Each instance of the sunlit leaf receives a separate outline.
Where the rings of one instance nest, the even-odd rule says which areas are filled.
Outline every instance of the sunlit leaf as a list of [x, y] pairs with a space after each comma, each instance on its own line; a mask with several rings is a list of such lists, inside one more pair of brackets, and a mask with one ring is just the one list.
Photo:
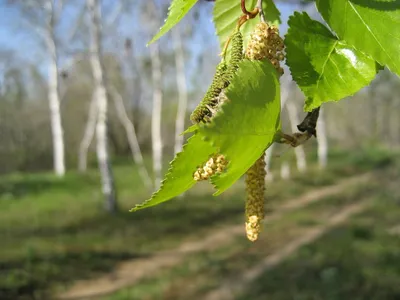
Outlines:
[[196, 171], [197, 167], [207, 161], [212, 154], [217, 152], [216, 148], [212, 147], [209, 143], [204, 141], [201, 135], [196, 134], [188, 139], [187, 144], [184, 145], [182, 152], [178, 153], [175, 158], [171, 163], [171, 167], [165, 177], [159, 190], [153, 194], [151, 198], [143, 203], [136, 206], [130, 211], [134, 211], [153, 206], [169, 200], [181, 194], [191, 188], [196, 182], [193, 178], [193, 173]]
[[273, 142], [276, 134], [280, 127], [280, 92], [278, 75], [269, 61], [255, 61], [245, 60], [240, 63], [238, 71], [226, 91], [229, 102], [222, 106], [223, 112], [214, 117], [211, 123], [199, 128], [199, 133], [203, 134], [213, 145], [220, 149], [220, 153], [225, 155], [229, 163], [226, 172], [212, 177], [212, 182], [218, 190], [216, 194], [220, 194], [228, 188], [243, 175]]
[[376, 75], [377, 67], [375, 60], [339, 39], [331, 33], [329, 29], [319, 22], [311, 19], [306, 13], [296, 13], [288, 19], [289, 28], [288, 33], [285, 38], [287, 57], [287, 63], [291, 71], [292, 76], [306, 96], [305, 110], [309, 111], [320, 106], [323, 102], [340, 100], [355, 93], [362, 88], [370, 83]]
[[382, 65], [386, 65], [390, 70], [400, 75], [400, 0], [317, 0], [317, 8], [325, 20], [336, 33], [340, 39], [345, 40], [348, 44], [353, 46], [369, 55]]
[[157, 40], [170, 30], [173, 27], [181, 21], [181, 20], [189, 11], [194, 5], [197, 1], [198, 0], [173, 0], [169, 9], [169, 13], [164, 25], [162, 26], [160, 30], [153, 38], [149, 43], [150, 44]]

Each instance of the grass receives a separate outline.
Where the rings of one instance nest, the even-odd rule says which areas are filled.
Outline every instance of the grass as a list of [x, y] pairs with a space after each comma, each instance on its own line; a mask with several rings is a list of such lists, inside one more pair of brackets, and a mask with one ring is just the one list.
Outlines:
[[[141, 185], [135, 169], [121, 164], [114, 169], [118, 189], [120, 212], [114, 215], [109, 215], [103, 212], [98, 173], [94, 170], [85, 175], [74, 173], [67, 174], [66, 178], [61, 180], [49, 174], [15, 174], [0, 178], [0, 299], [46, 299], [53, 288], [67, 285], [77, 279], [90, 278], [109, 271], [119, 262], [138, 257], [151, 256], [154, 252], [174, 247], [184, 239], [198, 239], [217, 226], [242, 222], [244, 193], [242, 182], [218, 198], [210, 197], [210, 188], [204, 185], [200, 185], [184, 197], [153, 208], [132, 214], [127, 212], [129, 208], [145, 199], [149, 194]], [[340, 179], [372, 169], [381, 168], [392, 162], [388, 153], [375, 152], [366, 154], [362, 158], [335, 154], [330, 172], [320, 172], [313, 168], [306, 174], [296, 174], [291, 182], [277, 181], [267, 192], [267, 200], [274, 205], [303, 193], [315, 187], [328, 185]], [[308, 226], [309, 219], [298, 217], [298, 223]]]
[[399, 299], [400, 295], [400, 238], [390, 234], [388, 230], [394, 222], [398, 224], [400, 217], [400, 204], [396, 198], [387, 196], [376, 199], [375, 205], [346, 224], [333, 230], [328, 234], [313, 244], [303, 247], [299, 252], [274, 270], [260, 276], [238, 299], [270, 299], [274, 300], [287, 299], [326, 299], [330, 300], [343, 299], [372, 299], [376, 300]]
[[[311, 205], [301, 210], [290, 212], [283, 218], [265, 225], [264, 232], [256, 244], [250, 243], [242, 236], [236, 238], [235, 242], [215, 250], [195, 254], [188, 257], [179, 265], [169, 270], [163, 271], [156, 275], [143, 280], [132, 287], [123, 289], [109, 296], [102, 298], [102, 300], [117, 300], [162, 299], [166, 300], [181, 299], [204, 299], [206, 293], [219, 286], [228, 279], [232, 281], [233, 286], [237, 280], [240, 281], [240, 275], [256, 265], [269, 254], [278, 251], [287, 243], [304, 233], [308, 228], [325, 223], [326, 219], [340, 210], [347, 205], [363, 200], [377, 185], [366, 188], [365, 184], [345, 191], [339, 195], [329, 197], [320, 202]], [[261, 299], [268, 299], [264, 294]], [[250, 297], [243, 299], [254, 299]]]

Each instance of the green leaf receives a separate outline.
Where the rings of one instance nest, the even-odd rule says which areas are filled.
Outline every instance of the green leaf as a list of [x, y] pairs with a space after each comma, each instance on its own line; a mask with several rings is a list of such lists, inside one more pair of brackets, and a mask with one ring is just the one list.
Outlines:
[[181, 21], [181, 20], [188, 12], [194, 5], [197, 1], [198, 0], [173, 0], [169, 9], [169, 13], [164, 25], [162, 26], [160, 30], [153, 38], [148, 44], [148, 45], [156, 41], [157, 40], [166, 33], [173, 27]]
[[195, 125], [192, 125], [185, 130], [185, 131], [180, 134], [181, 135], [183, 135], [197, 131], [199, 126], [198, 124], [193, 124]]
[[336, 33], [340, 39], [344, 40], [349, 44], [371, 56], [382, 65], [386, 65], [391, 71], [400, 75], [400, 0], [317, 0], [317, 8], [325, 20]]
[[286, 60], [291, 72], [293, 78], [307, 97], [305, 106], [305, 110], [309, 111], [320, 106], [323, 102], [332, 101], [337, 101], [353, 94], [371, 82], [375, 76], [377, 71], [377, 66], [374, 60], [362, 52], [347, 44], [345, 41], [339, 40], [321, 23], [311, 19], [306, 13], [295, 13], [288, 21], [289, 26], [288, 33], [285, 38], [286, 50], [287, 53]]
[[226, 157], [229, 162], [226, 172], [212, 177], [212, 182], [218, 190], [215, 195], [222, 193], [243, 175], [272, 143], [276, 134], [280, 127], [280, 94], [278, 74], [268, 60], [256, 61], [244, 60], [239, 65], [239, 69], [225, 92], [230, 101], [222, 106], [223, 112], [216, 115], [211, 122], [200, 127], [198, 132], [205, 136]]
[[[214, 21], [217, 35], [218, 35], [221, 47], [222, 50], [225, 44], [225, 43], [236, 27], [239, 17], [243, 14], [241, 10], [240, 0], [216, 0], [214, 8]], [[263, 1], [263, 8], [265, 15], [265, 19], [271, 24], [278, 25], [281, 23], [279, 11], [272, 0]], [[251, 33], [256, 25], [261, 20], [257, 17], [248, 21], [240, 28], [243, 35], [244, 43], [244, 47], [246, 48]], [[255, 8], [257, 0], [246, 0], [246, 7], [249, 11]]]
[[165, 177], [159, 190], [153, 194], [150, 199], [134, 207], [131, 211], [136, 211], [145, 208], [157, 205], [161, 203], [169, 200], [179, 195], [192, 187], [196, 182], [193, 178], [193, 173], [196, 171], [197, 167], [205, 163], [211, 155], [219, 151], [209, 143], [204, 141], [201, 135], [196, 134], [188, 139], [187, 143], [184, 146], [182, 152], [178, 153], [175, 158], [171, 163], [171, 167]]

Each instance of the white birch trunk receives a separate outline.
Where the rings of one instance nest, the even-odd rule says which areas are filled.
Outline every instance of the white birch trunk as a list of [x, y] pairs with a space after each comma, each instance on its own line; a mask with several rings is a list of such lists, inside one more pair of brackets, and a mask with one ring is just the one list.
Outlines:
[[266, 181], [270, 181], [269, 182], [273, 181], [274, 178], [272, 173], [270, 170], [270, 166], [272, 158], [273, 150], [275, 146], [273, 143], [266, 151], [265, 154], [265, 158], [266, 164], [265, 168], [266, 172]]
[[54, 171], [57, 176], [63, 176], [65, 173], [65, 163], [64, 142], [63, 131], [60, 108], [60, 99], [58, 71], [58, 60], [56, 43], [54, 34], [55, 14], [52, 0], [48, 0], [45, 4], [45, 8], [48, 20], [46, 31], [46, 46], [50, 58], [48, 78], [48, 95], [50, 115], [53, 149], [53, 163]]
[[287, 180], [290, 179], [290, 166], [288, 162], [287, 161], [283, 161], [281, 165], [281, 170], [280, 175], [281, 173], [281, 177], [283, 180]]
[[97, 98], [93, 95], [90, 105], [88, 114], [88, 118], [85, 129], [84, 135], [80, 144], [78, 158], [78, 170], [81, 172], [85, 172], [87, 169], [87, 160], [88, 152], [89, 148], [94, 136], [96, 128], [96, 124], [98, 111], [97, 106]]
[[152, 68], [153, 94], [152, 121], [151, 122], [152, 145], [153, 163], [153, 170], [155, 183], [155, 187], [159, 186], [161, 180], [162, 162], [162, 148], [161, 125], [162, 101], [162, 77], [161, 64], [159, 52], [159, 47], [158, 42], [150, 45], [150, 53]]
[[179, 97], [177, 112], [175, 127], [175, 143], [174, 150], [175, 154], [181, 151], [183, 144], [183, 135], [180, 134], [184, 131], [185, 123], [185, 119], [187, 107], [187, 89], [185, 72], [184, 53], [182, 44], [181, 35], [179, 28], [176, 28], [172, 31], [172, 35], [175, 46], [175, 55], [176, 71], [178, 94], [178, 99]]
[[[286, 106], [288, 113], [292, 132], [296, 132], [298, 131], [297, 126], [300, 122], [298, 117], [298, 113], [296, 105], [291, 101], [286, 101]], [[294, 148], [296, 158], [296, 162], [297, 168], [299, 172], [303, 172], [306, 171], [307, 166], [306, 161], [306, 157], [304, 149], [305, 148], [301, 145], [298, 146]]]
[[135, 128], [133, 124], [129, 118], [125, 108], [124, 102], [122, 97], [114, 87], [110, 85], [109, 90], [112, 95], [119, 120], [124, 127], [126, 132], [127, 137], [129, 146], [132, 154], [133, 159], [138, 168], [139, 175], [140, 175], [145, 185], [148, 189], [152, 188], [151, 178], [144, 164], [144, 161], [136, 133]]
[[323, 107], [320, 108], [318, 123], [317, 121], [317, 133], [318, 153], [318, 157], [319, 167], [324, 169], [327, 165], [328, 159], [328, 144], [326, 127], [325, 118], [324, 114]]
[[91, 38], [90, 49], [91, 53], [90, 58], [94, 81], [94, 95], [97, 100], [97, 104], [98, 114], [96, 127], [97, 151], [97, 156], [99, 168], [101, 174], [102, 186], [102, 190], [105, 197], [105, 209], [109, 212], [115, 212], [117, 208], [114, 180], [109, 159], [107, 135], [107, 123], [108, 97], [106, 89], [103, 66], [101, 62], [101, 10], [99, 0], [87, 0], [87, 5], [90, 15], [90, 34]]

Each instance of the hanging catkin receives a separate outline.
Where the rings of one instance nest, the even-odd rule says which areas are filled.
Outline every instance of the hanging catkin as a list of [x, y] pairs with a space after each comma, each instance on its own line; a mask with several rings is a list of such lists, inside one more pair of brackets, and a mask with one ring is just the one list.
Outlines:
[[228, 64], [223, 60], [218, 66], [212, 82], [203, 99], [195, 109], [191, 115], [191, 119], [193, 123], [205, 122], [209, 122], [218, 110], [219, 107], [226, 99], [223, 92], [229, 85], [231, 80], [237, 71], [239, 62], [243, 59], [243, 38], [239, 29], [231, 36], [231, 57]]
[[[228, 65], [224, 61], [219, 64], [211, 85], [203, 99], [193, 112], [190, 119], [195, 123], [206, 122], [210, 122], [212, 118], [219, 110], [220, 106], [228, 100], [224, 92], [224, 91], [229, 85], [238, 68], [239, 63], [243, 58], [243, 38], [239, 29], [231, 36], [231, 57]], [[219, 173], [222, 173], [228, 163], [222, 154], [215, 154], [206, 162], [201, 166], [200, 165], [193, 175], [193, 179], [197, 181], [207, 180], [212, 176]]]
[[[251, 241], [256, 241], [261, 230], [262, 226], [262, 221], [264, 217], [264, 203], [265, 181], [266, 172], [265, 169], [265, 152], [246, 173], [246, 187], [247, 195], [245, 207], [245, 226], [247, 238]], [[278, 29], [274, 26], [270, 26], [262, 21], [256, 27], [251, 35], [249, 43], [246, 50], [246, 58], [253, 60], [259, 60], [268, 59], [280, 74], [283, 74], [283, 70], [280, 65], [280, 61], [284, 60], [284, 55], [282, 52], [284, 48], [283, 40], [279, 35]]]

